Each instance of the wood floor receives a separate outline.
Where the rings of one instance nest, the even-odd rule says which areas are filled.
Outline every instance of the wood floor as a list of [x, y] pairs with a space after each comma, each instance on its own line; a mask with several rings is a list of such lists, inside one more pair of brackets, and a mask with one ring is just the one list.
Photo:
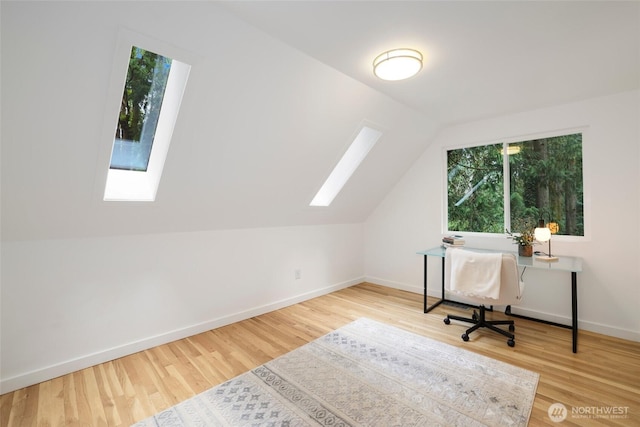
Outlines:
[[[640, 343], [580, 331], [577, 354], [571, 353], [571, 334], [568, 330], [516, 318], [516, 346], [510, 349], [502, 336], [486, 331], [475, 332], [468, 343], [459, 339], [466, 326], [459, 324], [443, 325], [444, 313], [470, 313], [450, 306], [440, 306], [428, 314], [422, 313], [422, 296], [411, 293], [364, 283], [359, 285], [266, 314], [116, 360], [0, 396], [0, 426], [127, 426], [296, 348], [360, 317], [366, 317], [380, 321], [540, 373], [540, 379], [529, 426], [586, 426], [597, 425], [640, 426]], [[563, 403], [570, 413], [564, 422], [554, 424], [547, 415], [550, 404]], [[585, 411], [617, 411], [620, 418], [594, 418]], [[500, 313], [492, 313], [493, 318], [505, 317]], [[581, 411], [580, 417], [571, 410]]]

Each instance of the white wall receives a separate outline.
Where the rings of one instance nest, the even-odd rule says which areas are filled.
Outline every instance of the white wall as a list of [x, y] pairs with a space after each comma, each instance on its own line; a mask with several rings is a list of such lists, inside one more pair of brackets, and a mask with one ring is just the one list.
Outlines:
[[[448, 128], [432, 144], [362, 226], [361, 222], [428, 143], [435, 124], [412, 110], [249, 26], [211, 2], [2, 2], [2, 242], [0, 358], [0, 390], [4, 392], [164, 342], [228, 323], [361, 281], [366, 273], [370, 281], [420, 291], [423, 261], [414, 253], [441, 240], [442, 147], [583, 125], [592, 126], [584, 145], [593, 227], [589, 243], [556, 245], [560, 253], [585, 256], [585, 272], [580, 275], [581, 326], [622, 335], [638, 336], [638, 201], [640, 194], [628, 184], [638, 185], [638, 93], [633, 93]], [[196, 57], [156, 202], [152, 206], [106, 205], [101, 202], [97, 175], [108, 170], [100, 155], [112, 142], [101, 139], [116, 44], [120, 28], [131, 29], [184, 50]], [[384, 127], [384, 136], [329, 210], [309, 209], [307, 205], [364, 118]], [[525, 309], [549, 312], [549, 316], [568, 316], [566, 278], [528, 289]], [[302, 279], [293, 280], [296, 268], [302, 269]], [[621, 243], [621, 232], [633, 237]], [[258, 74], [254, 64], [266, 65]]]
[[[6, 391], [269, 310], [363, 280], [362, 222], [427, 145], [423, 135], [433, 131], [434, 125], [409, 108], [243, 22], [216, 2], [50, 2], [2, 2], [0, 8], [2, 140], [1, 272], [0, 389]], [[155, 203], [106, 203], [102, 201], [116, 117], [108, 100], [121, 97], [121, 86], [125, 70], [115, 73], [116, 49], [122, 29], [189, 59], [192, 68]], [[329, 209], [315, 209], [307, 206], [365, 120], [385, 130], [382, 137]], [[302, 268], [302, 279], [293, 281], [293, 269]]]
[[[272, 310], [361, 282], [363, 278], [363, 225], [358, 224], [254, 229], [58, 240], [2, 242], [1, 356], [0, 391], [6, 392], [144, 349]], [[299, 268], [302, 277], [296, 281], [294, 273]]]
[[[553, 245], [555, 254], [583, 257], [585, 270], [578, 275], [578, 308], [580, 328], [629, 339], [640, 341], [640, 252], [637, 245], [640, 240], [639, 214], [640, 158], [640, 92], [635, 91], [445, 128], [365, 223], [365, 273], [368, 281], [422, 293], [423, 259], [415, 252], [437, 245], [442, 236], [444, 189], [443, 154], [447, 147], [484, 142], [498, 142], [503, 138], [534, 135], [538, 133], [586, 126], [583, 141], [584, 178], [587, 238], [579, 242], [562, 242], [557, 238]], [[520, 309], [523, 313], [570, 324], [570, 275], [528, 270], [525, 277], [527, 283], [526, 296]], [[508, 250], [516, 250], [505, 237], [483, 238], [467, 237], [468, 245]], [[430, 290], [437, 290], [440, 282], [438, 260], [430, 260], [429, 278]]]
[[[0, 18], [2, 109], [2, 239], [7, 240], [85, 238], [121, 235], [362, 222], [426, 147], [425, 133], [433, 132], [434, 125], [409, 108], [233, 17], [217, 2], [2, 2]], [[192, 66], [155, 202], [150, 204], [102, 202], [127, 61], [117, 54], [121, 30], [140, 43], [189, 62]], [[355, 136], [364, 120], [382, 129], [384, 134], [329, 209], [315, 209], [307, 206]]]

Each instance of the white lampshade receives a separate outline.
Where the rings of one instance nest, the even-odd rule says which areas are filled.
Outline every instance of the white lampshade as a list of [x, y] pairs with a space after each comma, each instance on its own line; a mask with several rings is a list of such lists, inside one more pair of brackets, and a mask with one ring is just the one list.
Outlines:
[[383, 53], [376, 57], [373, 62], [374, 74], [384, 80], [394, 81], [406, 79], [415, 75], [421, 70], [423, 57], [421, 53], [412, 49], [395, 49]]
[[551, 239], [551, 232], [549, 228], [543, 227], [536, 227], [534, 231], [534, 235], [536, 240], [541, 242], [545, 242]]

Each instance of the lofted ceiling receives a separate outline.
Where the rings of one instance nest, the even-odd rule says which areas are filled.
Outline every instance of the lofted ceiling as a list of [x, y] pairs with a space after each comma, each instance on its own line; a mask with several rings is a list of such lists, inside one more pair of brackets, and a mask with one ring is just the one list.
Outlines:
[[[640, 2], [342, 2], [320, 1], [286, 2], [56, 2], [0, 2], [1, 35], [2, 143], [2, 239], [14, 240], [82, 237], [260, 227], [363, 222], [444, 126], [639, 88], [640, 84]], [[118, 34], [124, 29], [170, 44], [194, 60], [156, 200], [152, 203], [105, 203], [101, 199], [115, 121], [110, 100], [123, 89], [113, 84], [124, 79], [114, 67]], [[382, 130], [384, 135], [329, 208], [314, 208], [307, 206], [364, 122]], [[370, 63], [377, 54], [394, 47], [413, 47], [425, 53], [426, 65], [418, 76], [402, 82], [382, 82], [373, 76]]]
[[[444, 125], [539, 108], [638, 88], [640, 84], [640, 6], [637, 2], [593, 1], [295, 1], [225, 1], [227, 8], [243, 19], [306, 54], [422, 113], [439, 124]], [[372, 61], [380, 52], [399, 47], [419, 49], [427, 58], [421, 74], [407, 81], [389, 83], [378, 79], [372, 74]]]

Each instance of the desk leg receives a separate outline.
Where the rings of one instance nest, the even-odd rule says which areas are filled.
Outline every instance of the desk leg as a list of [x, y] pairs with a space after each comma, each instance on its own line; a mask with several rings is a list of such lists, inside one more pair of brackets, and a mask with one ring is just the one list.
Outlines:
[[521, 318], [546, 324], [568, 329], [572, 329], [572, 347], [573, 353], [577, 353], [578, 320], [577, 293], [577, 272], [571, 272], [571, 282], [572, 304], [572, 322], [571, 326], [554, 322], [534, 318], [511, 313], [511, 306], [507, 304], [505, 311], [505, 315]]
[[441, 272], [442, 270], [441, 279], [441, 298], [443, 301], [446, 300], [445, 295], [445, 259], [443, 256], [441, 264]]
[[576, 271], [571, 273], [572, 277], [572, 335], [573, 353], [577, 353], [577, 346], [578, 324], [577, 301], [577, 275]]
[[442, 258], [442, 298], [430, 306], [427, 306], [427, 263], [428, 265], [427, 259], [427, 255], [424, 255], [424, 309], [424, 313], [427, 313], [445, 301], [444, 294], [444, 258]]
[[428, 265], [427, 259], [427, 255], [424, 255], [424, 294], [423, 292], [424, 300], [424, 313], [428, 313], [427, 304], [427, 263]]

